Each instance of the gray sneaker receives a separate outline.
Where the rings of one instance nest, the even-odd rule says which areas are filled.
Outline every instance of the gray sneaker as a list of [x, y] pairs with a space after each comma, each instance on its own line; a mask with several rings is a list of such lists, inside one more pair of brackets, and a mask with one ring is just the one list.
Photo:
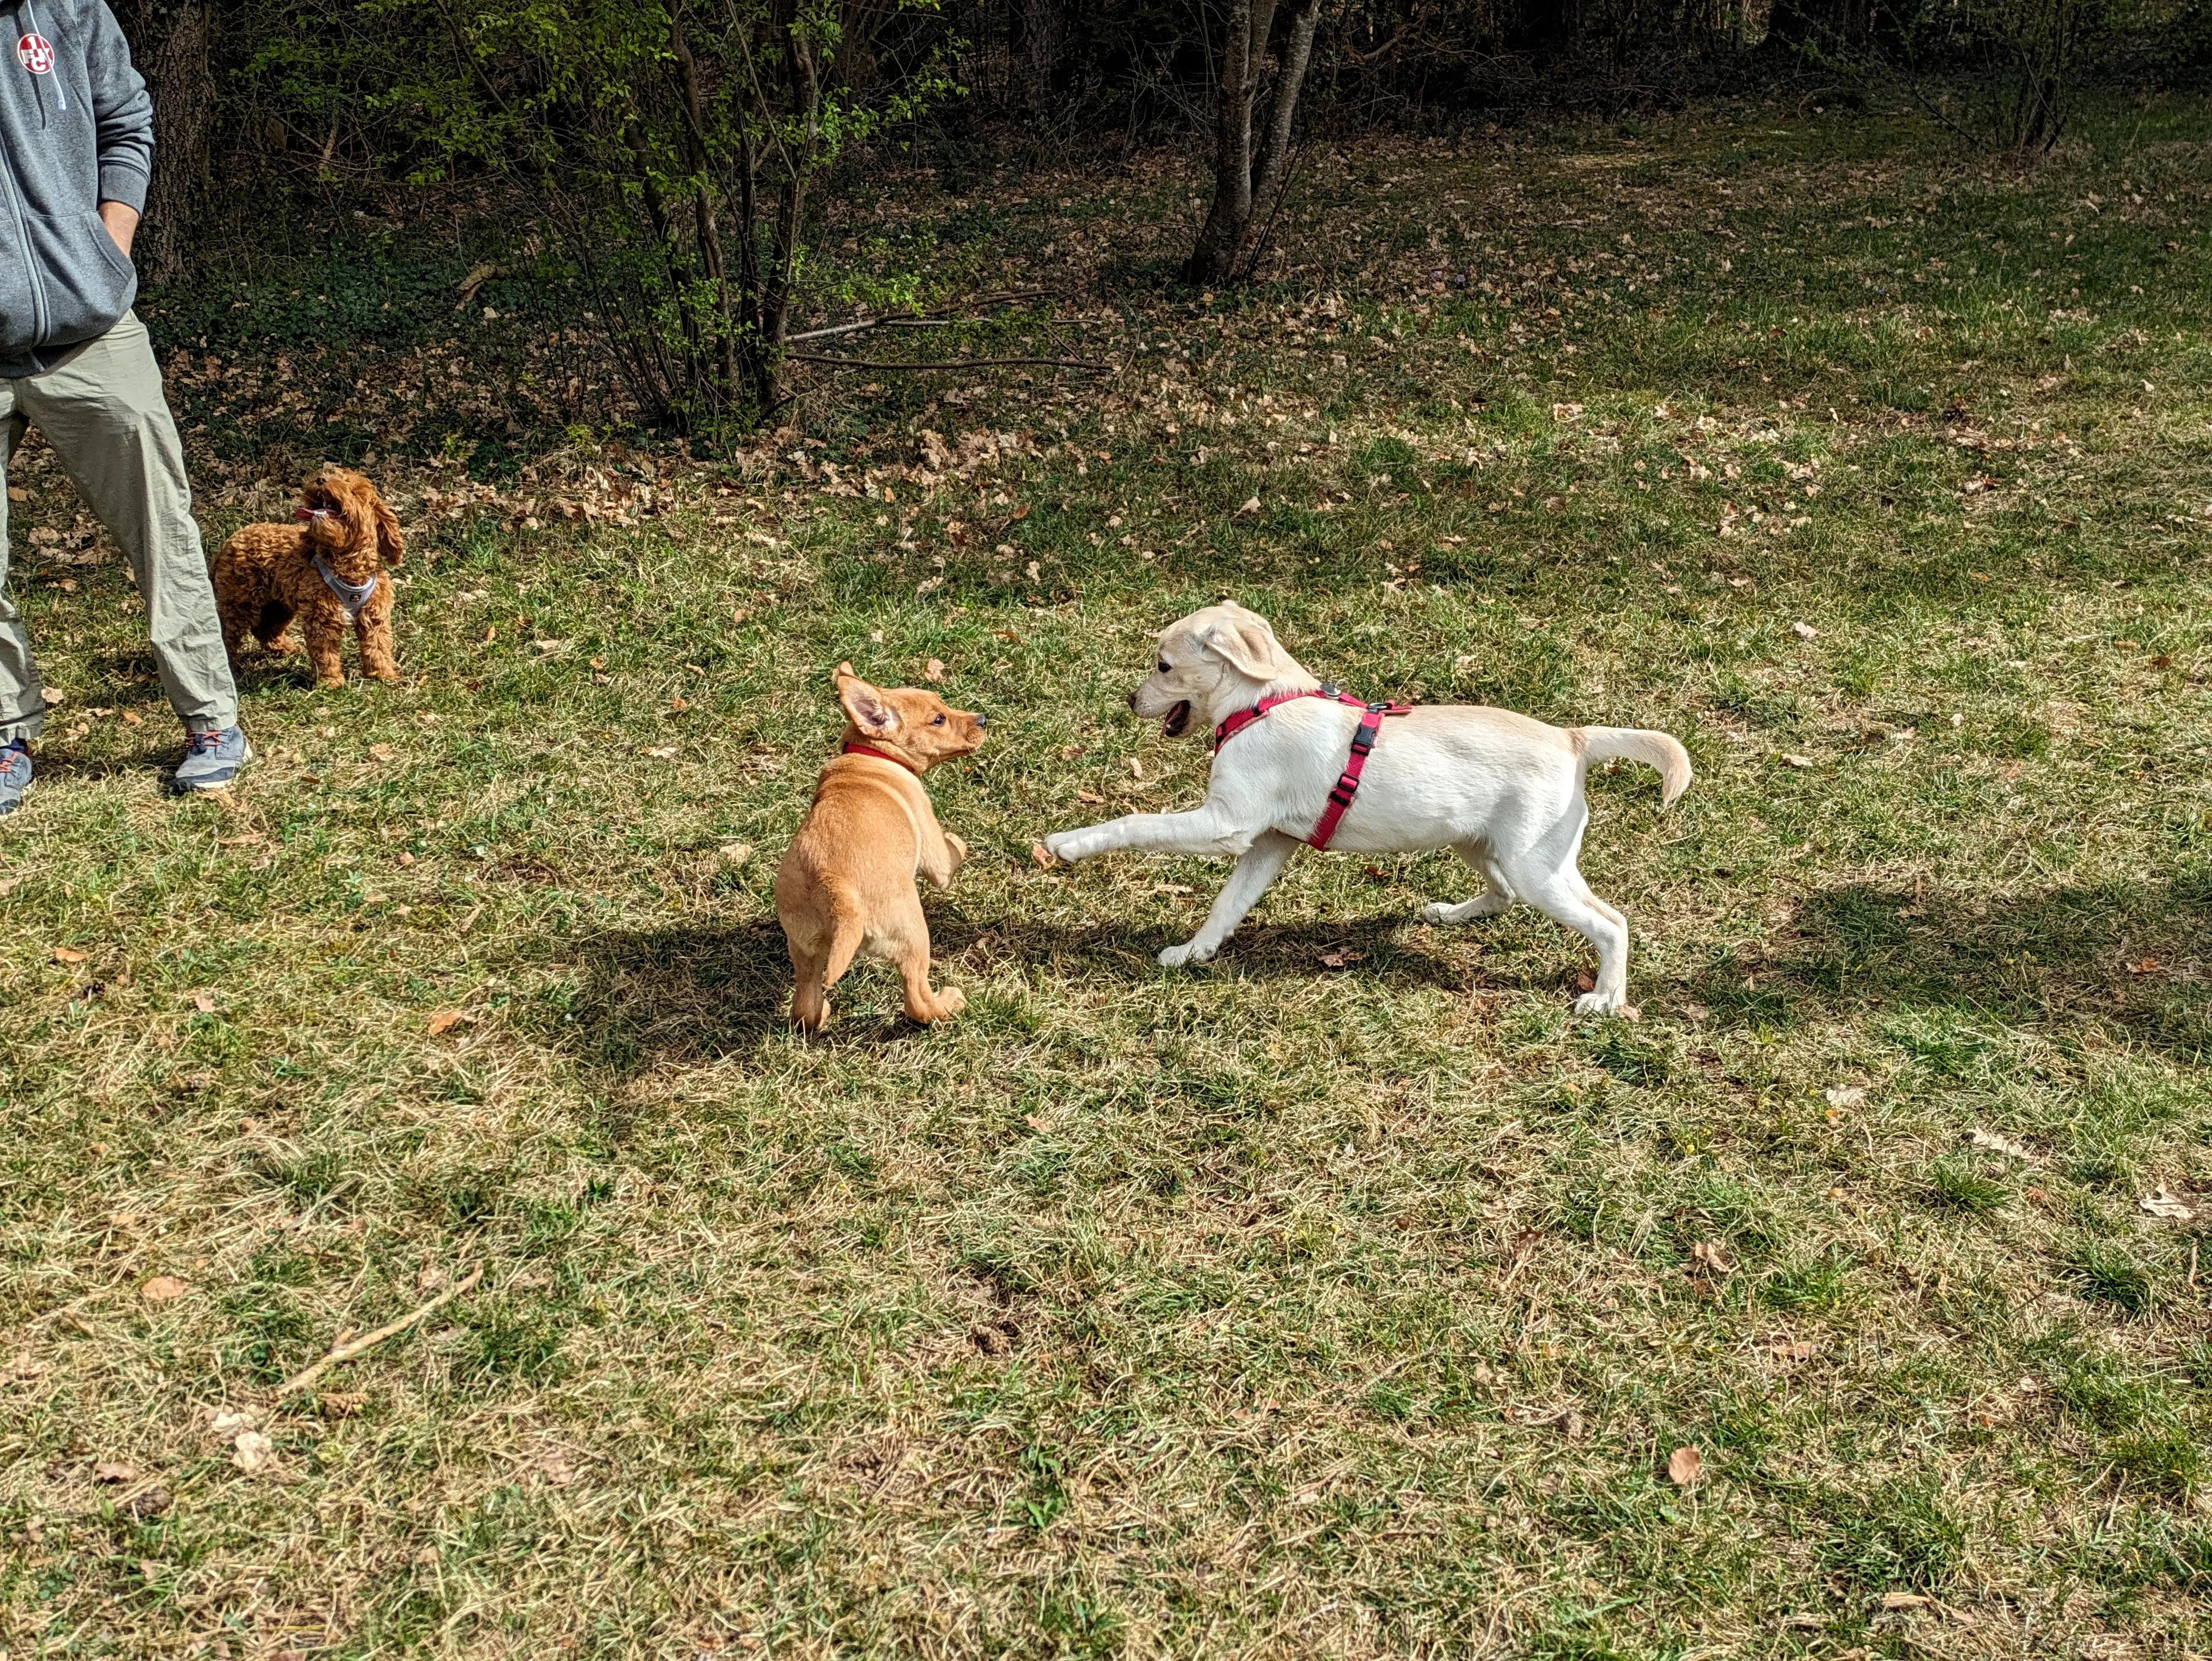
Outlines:
[[19, 738], [0, 747], [0, 817], [10, 813], [19, 806], [33, 782], [33, 766], [25, 740]]
[[179, 794], [228, 788], [241, 769], [252, 759], [252, 751], [241, 729], [235, 726], [218, 730], [187, 733], [186, 753], [173, 776], [173, 787]]

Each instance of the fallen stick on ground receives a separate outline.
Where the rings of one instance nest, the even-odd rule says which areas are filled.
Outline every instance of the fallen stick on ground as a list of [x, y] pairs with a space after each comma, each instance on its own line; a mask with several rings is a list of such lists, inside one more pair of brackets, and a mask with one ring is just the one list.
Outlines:
[[351, 1359], [410, 1328], [436, 1310], [471, 1290], [482, 1277], [483, 1268], [480, 1263], [459, 1282], [410, 1312], [361, 1337], [336, 1345], [325, 1356], [278, 1387], [274, 1395], [279, 1399], [305, 1387], [329, 1367]]
[[1037, 365], [1067, 368], [1103, 373], [1114, 367], [1107, 363], [1062, 358], [1021, 356], [990, 357], [931, 362], [896, 362], [787, 353], [786, 361], [822, 364], [842, 368], [890, 370], [949, 370], [999, 365]]

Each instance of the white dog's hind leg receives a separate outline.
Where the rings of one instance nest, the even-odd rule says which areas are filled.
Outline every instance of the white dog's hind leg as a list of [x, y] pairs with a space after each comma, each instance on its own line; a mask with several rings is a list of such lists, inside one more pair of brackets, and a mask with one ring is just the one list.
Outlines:
[[1569, 866], [1528, 881], [1513, 883], [1516, 896], [1538, 908], [1560, 924], [1584, 935], [1596, 946], [1599, 960], [1594, 990], [1578, 997], [1574, 1007], [1577, 1013], [1604, 1013], [1620, 1009], [1627, 1001], [1628, 925], [1625, 916], [1593, 893], [1575, 867]]
[[1263, 833], [1238, 860], [1197, 934], [1186, 943], [1162, 950], [1157, 959], [1162, 966], [1171, 968], [1209, 961], [1279, 875], [1292, 853], [1301, 845], [1296, 838], [1272, 830]]
[[1424, 907], [1419, 914], [1422, 921], [1433, 924], [1455, 925], [1500, 915], [1514, 904], [1515, 895], [1503, 872], [1485, 849], [1474, 844], [1458, 844], [1454, 849], [1466, 863], [1481, 872], [1486, 885], [1485, 891], [1459, 904], [1437, 901]]

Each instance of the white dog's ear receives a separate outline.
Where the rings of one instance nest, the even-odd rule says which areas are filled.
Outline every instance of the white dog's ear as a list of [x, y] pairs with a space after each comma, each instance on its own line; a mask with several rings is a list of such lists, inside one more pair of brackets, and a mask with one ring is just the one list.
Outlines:
[[883, 698], [878, 690], [854, 673], [849, 664], [840, 663], [836, 676], [841, 704], [854, 723], [865, 735], [886, 736], [896, 731], [900, 724], [896, 711]]
[[1200, 639], [1243, 674], [1255, 680], [1266, 681], [1276, 678], [1280, 652], [1271, 626], [1265, 618], [1248, 611], [1212, 623]]

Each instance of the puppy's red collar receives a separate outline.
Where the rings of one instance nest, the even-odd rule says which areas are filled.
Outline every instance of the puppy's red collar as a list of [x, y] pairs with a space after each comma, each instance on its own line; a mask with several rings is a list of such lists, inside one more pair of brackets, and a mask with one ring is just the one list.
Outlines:
[[1361, 708], [1364, 713], [1352, 739], [1346, 768], [1330, 792], [1324, 811], [1306, 841], [1316, 849], [1326, 849], [1356, 795], [1364, 769], [1383, 719], [1411, 713], [1413, 705], [1391, 702], [1368, 703], [1335, 687], [1326, 685], [1320, 688], [1275, 695], [1263, 699], [1250, 709], [1233, 713], [1216, 727], [1213, 749], [1217, 754], [1227, 740], [1283, 703], [1306, 697], [1316, 697]]
[[848, 743], [842, 748], [842, 753], [848, 755], [862, 755], [891, 762], [919, 775], [921, 770], [904, 757], [863, 744]]

